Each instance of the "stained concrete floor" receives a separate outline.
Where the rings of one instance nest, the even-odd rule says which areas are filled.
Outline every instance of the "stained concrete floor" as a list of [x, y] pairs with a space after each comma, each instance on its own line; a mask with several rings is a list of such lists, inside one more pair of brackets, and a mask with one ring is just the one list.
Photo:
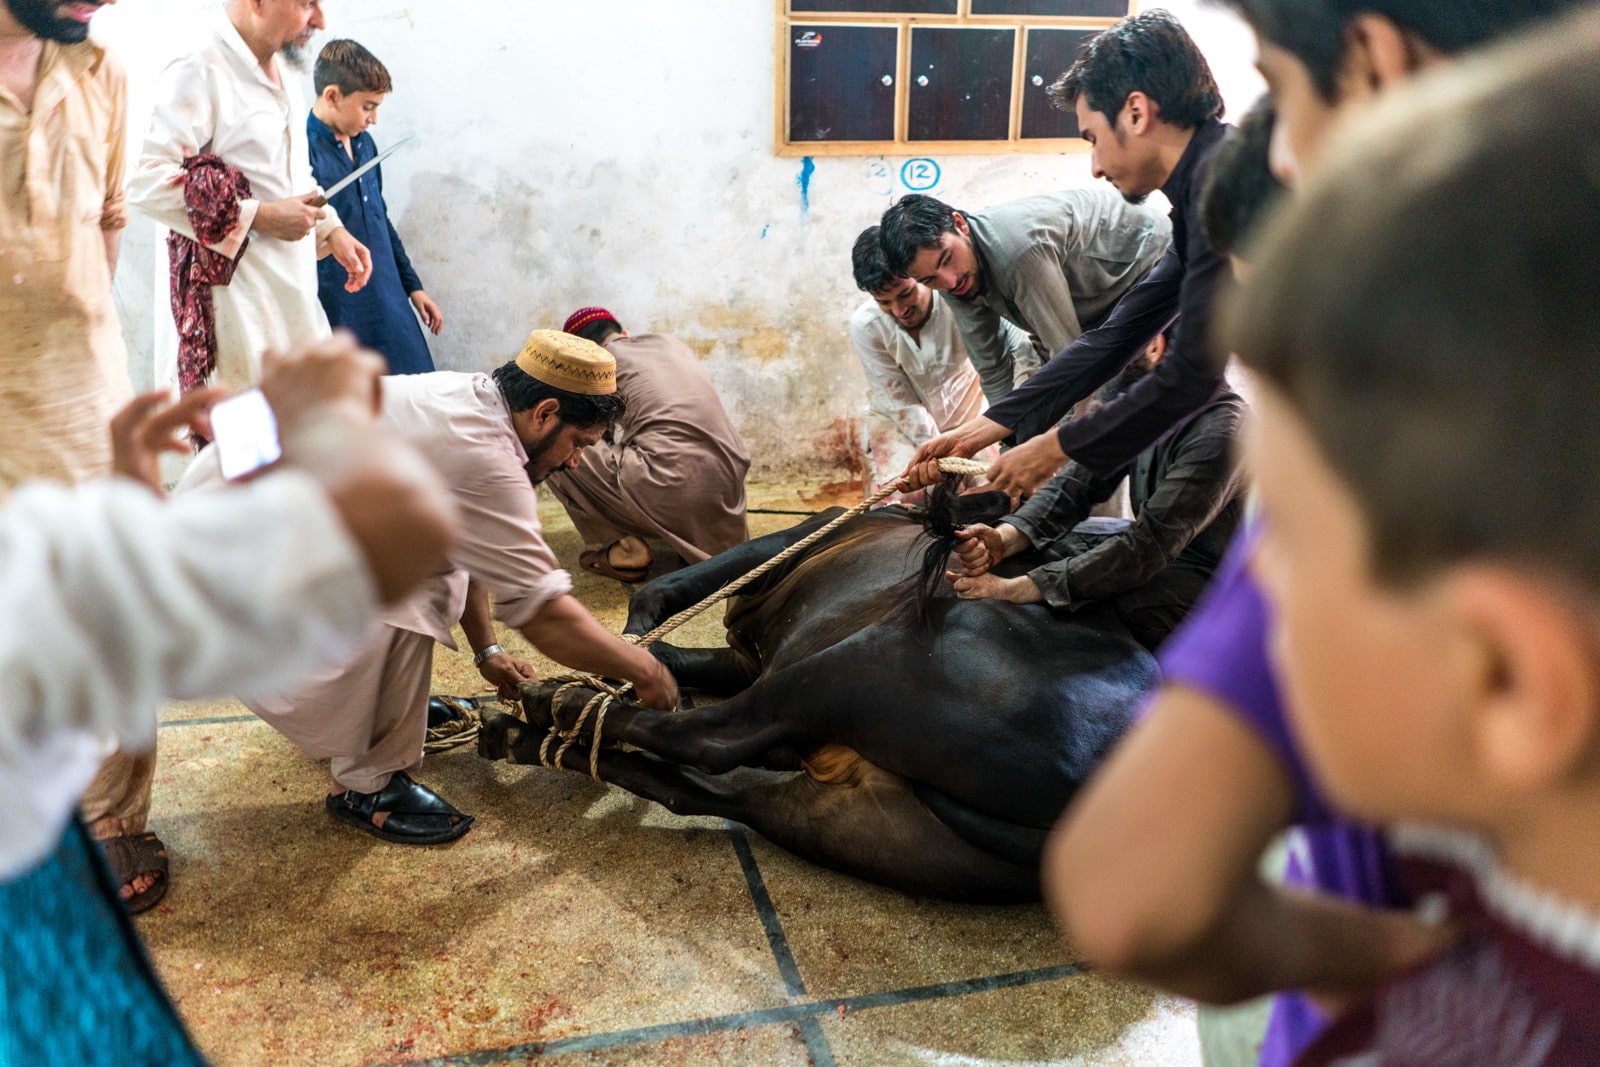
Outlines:
[[[983, 908], [916, 899], [811, 866], [738, 827], [711, 818], [687, 819], [578, 775], [479, 760], [471, 746], [427, 757], [418, 777], [478, 819], [464, 839], [435, 849], [394, 847], [332, 821], [321, 808], [327, 773], [235, 702], [171, 705], [163, 714], [152, 824], [171, 850], [173, 887], [163, 904], [137, 921], [159, 970], [202, 1049], [217, 1065], [586, 1064], [932, 1065], [1049, 1064], [1190, 1067], [1201, 1062], [1192, 1006], [1085, 972], [1041, 906]], [[558, 505], [548, 501], [543, 512], [551, 545], [575, 571], [575, 593], [615, 632], [624, 620], [627, 589], [575, 569], [579, 540]], [[808, 511], [836, 501], [826, 486], [751, 486], [751, 508]], [[435, 661], [435, 692], [472, 693], [483, 689], [469, 658], [440, 648]], [[721, 644], [720, 612], [712, 611], [673, 636], [683, 644]], [[557, 669], [510, 632], [500, 642], [550, 674]], [[753, 535], [787, 527], [800, 515], [752, 514]]]

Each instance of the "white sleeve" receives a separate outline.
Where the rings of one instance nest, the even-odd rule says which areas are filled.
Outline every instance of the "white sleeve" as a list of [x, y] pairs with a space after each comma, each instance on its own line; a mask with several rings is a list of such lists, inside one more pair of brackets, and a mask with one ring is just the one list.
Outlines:
[[194, 235], [185, 210], [183, 162], [189, 157], [210, 151], [215, 129], [215, 103], [203, 61], [196, 55], [174, 61], [160, 75], [153, 92], [155, 103], [148, 130], [127, 186], [128, 203], [164, 226], [192, 239]]
[[376, 610], [376, 590], [363, 560], [320, 485], [304, 473], [283, 472], [235, 489], [162, 501], [142, 487], [124, 479], [103, 479], [72, 488], [41, 484], [22, 488], [0, 512], [0, 611], [9, 622], [0, 629], [0, 792], [22, 807], [0, 826], [0, 879], [35, 861], [50, 849], [97, 764], [99, 740], [109, 737], [135, 750], [153, 745], [158, 706], [167, 699], [281, 691], [320, 663], [344, 652], [363, 636]]
[[896, 361], [885, 339], [874, 323], [858, 314], [851, 319], [849, 332], [868, 383], [869, 410], [891, 424], [915, 446], [937, 435], [938, 428], [916, 386]]
[[18, 738], [36, 740], [49, 731], [74, 728], [114, 737], [131, 746], [149, 747], [160, 702], [228, 693], [247, 695], [280, 690], [360, 638], [376, 609], [376, 590], [363, 561], [321, 486], [303, 473], [283, 472], [230, 491], [161, 501], [131, 481], [108, 478], [73, 488], [26, 486], [0, 512], [0, 610], [16, 623], [0, 629], [0, 762]]

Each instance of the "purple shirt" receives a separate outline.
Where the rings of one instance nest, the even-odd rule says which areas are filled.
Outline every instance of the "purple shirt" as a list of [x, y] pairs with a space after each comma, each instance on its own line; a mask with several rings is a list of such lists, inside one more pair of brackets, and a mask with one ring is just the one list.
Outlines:
[[[1335, 813], [1316, 784], [1300, 752], [1285, 714], [1281, 692], [1267, 653], [1270, 609], [1248, 566], [1260, 529], [1259, 521], [1242, 527], [1211, 585], [1186, 622], [1168, 639], [1159, 656], [1165, 682], [1182, 684], [1203, 693], [1239, 716], [1273, 752], [1291, 778], [1296, 796], [1295, 820], [1304, 849], [1292, 849], [1285, 883], [1313, 889], [1373, 907], [1390, 907], [1405, 903], [1389, 853], [1377, 831], [1345, 820]], [[1261, 1067], [1277, 1067], [1291, 1063], [1326, 1024], [1320, 1013], [1299, 994], [1287, 993], [1276, 998], [1260, 1058]]]

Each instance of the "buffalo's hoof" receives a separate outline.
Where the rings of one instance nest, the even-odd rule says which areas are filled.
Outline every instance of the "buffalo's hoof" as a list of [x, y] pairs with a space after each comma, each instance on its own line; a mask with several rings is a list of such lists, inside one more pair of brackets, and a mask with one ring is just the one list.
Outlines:
[[513, 750], [527, 726], [522, 720], [506, 713], [497, 713], [483, 719], [477, 742], [477, 750], [480, 757], [491, 760], [509, 759], [514, 763]]

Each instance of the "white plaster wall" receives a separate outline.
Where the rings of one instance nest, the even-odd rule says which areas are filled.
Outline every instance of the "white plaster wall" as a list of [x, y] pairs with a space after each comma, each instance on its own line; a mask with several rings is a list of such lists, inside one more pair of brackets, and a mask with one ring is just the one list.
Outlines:
[[[907, 189], [899, 178], [905, 158], [778, 158], [772, 153], [774, 6], [770, 0], [622, 0], [486, 2], [482, 0], [325, 0], [329, 29], [311, 48], [336, 35], [358, 39], [386, 63], [396, 83], [374, 132], [381, 146], [410, 133], [415, 141], [385, 163], [386, 200], [415, 266], [447, 318], [444, 335], [429, 341], [441, 369], [487, 369], [515, 354], [530, 328], [556, 326], [579, 305], [603, 303], [632, 330], [675, 333], [700, 354], [755, 455], [757, 473], [831, 473], [846, 461], [849, 421], [864, 405], [864, 381], [844, 331], [849, 313], [862, 298], [850, 278], [849, 249], [856, 235]], [[96, 17], [95, 36], [120, 52], [130, 76], [132, 153], [143, 138], [153, 78], [168, 59], [192, 46], [216, 7], [216, 0], [123, 0]], [[939, 156], [935, 196], [973, 208], [1038, 191], [1093, 183], [1086, 155]], [[136, 384], [150, 382], [155, 316], [167, 316], [165, 259], [150, 223], [135, 217], [116, 280]], [[1260, 92], [1248, 31], [1198, 0], [1169, 3], [1205, 48], [1235, 114]]]

